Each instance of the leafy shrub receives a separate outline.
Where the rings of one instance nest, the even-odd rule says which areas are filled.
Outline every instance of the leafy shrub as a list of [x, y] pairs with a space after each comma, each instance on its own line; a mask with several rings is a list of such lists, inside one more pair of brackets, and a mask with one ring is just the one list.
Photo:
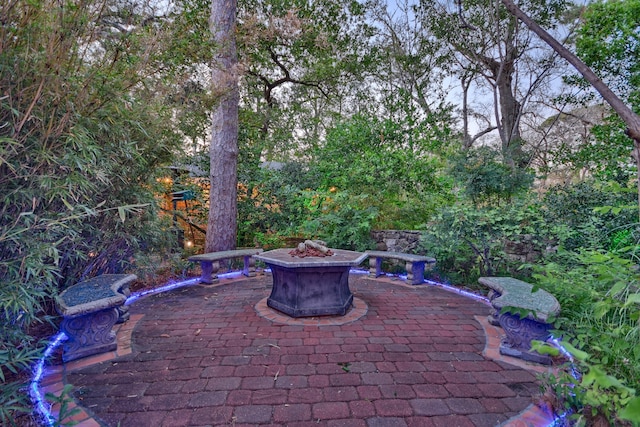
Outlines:
[[[22, 389], [22, 398], [14, 397], [23, 371], [40, 355], [44, 344], [30, 335], [31, 328], [53, 315], [52, 297], [71, 283], [102, 273], [117, 273], [131, 268], [138, 252], [156, 253], [168, 250], [172, 242], [171, 233], [159, 219], [154, 193], [157, 167], [169, 163], [181, 137], [172, 128], [173, 109], [166, 95], [177, 86], [176, 73], [183, 72], [188, 60], [183, 55], [181, 67], [173, 62], [178, 56], [163, 56], [175, 40], [171, 27], [141, 25], [142, 17], [132, 14], [112, 15], [129, 21], [112, 25], [99, 14], [112, 9], [97, 7], [91, 2], [35, 0], [28, 2], [4, 2], [0, 4], [3, 27], [0, 37], [0, 86], [4, 89], [0, 101], [0, 250], [0, 310], [3, 326], [0, 330], [0, 356], [1, 362], [0, 423], [32, 411], [25, 401], [27, 394]], [[183, 22], [176, 16], [175, 25]]]
[[[614, 244], [615, 234], [637, 223], [637, 206], [633, 209], [619, 209], [625, 206], [634, 205], [635, 191], [612, 183], [603, 183], [588, 181], [568, 186], [560, 186], [552, 188], [547, 192], [543, 200], [542, 212], [546, 223], [557, 240], [557, 244], [568, 250], [574, 250], [579, 248], [608, 249]], [[607, 211], [604, 207], [611, 207]]]
[[568, 374], [548, 378], [550, 387], [557, 395], [560, 405], [575, 412], [574, 418], [591, 420], [600, 416], [614, 425], [621, 425], [620, 416], [640, 422], [640, 413], [638, 409], [637, 388], [640, 383], [640, 373], [637, 368], [640, 361], [640, 329], [638, 305], [640, 301], [639, 273], [631, 261], [610, 252], [584, 250], [578, 253], [564, 252], [559, 255], [568, 261], [562, 264], [552, 263], [535, 267], [534, 277], [540, 286], [555, 295], [561, 305], [561, 312], [555, 322], [558, 332], [576, 358], [583, 375], [578, 379], [572, 379]]
[[444, 208], [424, 230], [419, 247], [419, 252], [432, 254], [437, 260], [438, 269], [449, 281], [474, 285], [478, 277], [504, 274], [521, 275], [520, 267], [522, 263], [511, 261], [504, 250], [505, 242], [525, 234], [532, 236], [532, 243], [542, 252], [545, 245], [545, 229], [535, 205], [520, 200], [509, 205], [498, 207], [479, 207], [461, 203], [451, 207]]
[[370, 207], [378, 212], [375, 222], [376, 228], [411, 229], [423, 223], [434, 214], [438, 206], [448, 203], [451, 199], [451, 180], [443, 176], [444, 163], [439, 155], [442, 142], [436, 140], [442, 136], [436, 125], [426, 120], [421, 124], [396, 122], [363, 115], [357, 115], [329, 129], [325, 144], [315, 150], [312, 162], [308, 165], [310, 173], [317, 178], [315, 185], [309, 187], [317, 190], [334, 188], [338, 190], [363, 197], [356, 203], [363, 207]]
[[364, 207], [358, 205], [363, 200], [364, 196], [352, 196], [345, 192], [331, 193], [322, 193], [318, 192], [314, 194], [319, 198], [312, 198], [310, 209], [314, 212], [312, 217], [302, 224], [301, 231], [307, 236], [324, 240], [329, 247], [362, 251], [369, 249], [373, 246], [373, 240], [370, 235], [373, 222], [377, 215], [377, 210], [372, 206]]
[[530, 172], [523, 169], [513, 168], [500, 161], [501, 153], [488, 147], [483, 147], [476, 149], [471, 149], [452, 157], [452, 164], [451, 173], [462, 186], [464, 195], [470, 199], [475, 205], [499, 205], [504, 202], [509, 201], [515, 196], [529, 189], [533, 181], [533, 176]]
[[241, 192], [238, 202], [238, 242], [240, 246], [252, 246], [257, 245], [271, 247], [280, 247], [276, 240], [288, 235], [296, 234], [307, 213], [304, 205], [306, 196], [305, 191], [309, 178], [309, 172], [305, 170], [301, 164], [295, 163], [288, 163], [280, 170], [274, 169], [258, 168], [240, 184], [247, 189]]

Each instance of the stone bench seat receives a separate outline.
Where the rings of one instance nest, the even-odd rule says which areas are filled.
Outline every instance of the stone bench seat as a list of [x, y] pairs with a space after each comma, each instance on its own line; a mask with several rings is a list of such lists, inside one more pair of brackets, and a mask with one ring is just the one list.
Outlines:
[[551, 364], [551, 358], [531, 350], [531, 340], [546, 341], [549, 337], [553, 319], [560, 313], [560, 305], [554, 296], [542, 289], [538, 289], [533, 293], [533, 285], [511, 277], [481, 277], [478, 282], [490, 288], [489, 297], [493, 310], [489, 321], [494, 324], [498, 323], [504, 330], [506, 335], [503, 339], [500, 348], [500, 353], [544, 364]]
[[419, 284], [424, 282], [424, 272], [426, 267], [429, 270], [435, 266], [435, 258], [425, 256], [398, 252], [380, 251], [365, 251], [369, 259], [369, 277], [378, 277], [382, 275], [382, 259], [393, 259], [406, 262], [405, 267], [407, 273], [407, 282], [411, 284]]
[[199, 262], [202, 270], [200, 281], [207, 284], [213, 284], [218, 282], [218, 278], [217, 274], [220, 268], [220, 262], [228, 259], [243, 258], [243, 274], [248, 277], [253, 277], [256, 275], [255, 268], [255, 259], [252, 257], [264, 251], [260, 248], [251, 248], [249, 249], [242, 249], [214, 252], [191, 256], [187, 259], [192, 262]]
[[130, 293], [129, 284], [138, 278], [132, 274], [105, 274], [78, 283], [67, 288], [56, 297], [56, 306], [58, 311], [63, 317], [61, 324], [61, 329], [68, 338], [63, 345], [63, 361], [67, 362], [76, 359], [117, 349], [116, 337], [112, 329], [117, 322], [121, 323], [129, 319], [128, 307], [123, 306]]

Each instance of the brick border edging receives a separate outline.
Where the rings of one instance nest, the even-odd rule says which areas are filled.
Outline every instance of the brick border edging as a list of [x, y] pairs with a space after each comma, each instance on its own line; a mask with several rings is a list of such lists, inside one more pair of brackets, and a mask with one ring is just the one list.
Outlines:
[[267, 305], [267, 297], [260, 300], [254, 307], [257, 314], [261, 317], [272, 322], [281, 324], [290, 325], [315, 326], [339, 326], [356, 321], [368, 313], [368, 305], [361, 299], [354, 296], [352, 308], [343, 316], [324, 316], [310, 317], [294, 318], [273, 309]]
[[[489, 323], [486, 316], [474, 316], [474, 318], [482, 327], [484, 331], [486, 339], [485, 347], [482, 354], [486, 357], [493, 360], [511, 364], [519, 367], [523, 369], [536, 372], [540, 374], [554, 372], [554, 368], [544, 366], [512, 357], [500, 354], [499, 348], [502, 334], [500, 328]], [[500, 424], [499, 427], [536, 427], [552, 425], [554, 418], [553, 414], [534, 404], [531, 404], [521, 413]]]
[[[144, 316], [143, 314], [133, 314], [127, 322], [115, 326], [113, 330], [115, 331], [117, 339], [117, 348], [116, 350], [68, 362], [61, 365], [50, 366], [45, 369], [40, 385], [43, 395], [46, 393], [52, 393], [57, 396], [60, 396], [65, 384], [64, 378], [67, 372], [72, 371], [95, 364], [111, 360], [132, 353], [131, 343], [132, 333], [138, 323]], [[80, 405], [73, 399], [68, 405], [68, 410], [78, 409], [80, 411], [75, 414], [60, 421], [64, 424], [72, 421], [76, 422], [78, 427], [100, 427], [101, 425]], [[51, 415], [57, 419], [59, 414], [60, 408], [60, 404], [53, 404], [51, 408]]]

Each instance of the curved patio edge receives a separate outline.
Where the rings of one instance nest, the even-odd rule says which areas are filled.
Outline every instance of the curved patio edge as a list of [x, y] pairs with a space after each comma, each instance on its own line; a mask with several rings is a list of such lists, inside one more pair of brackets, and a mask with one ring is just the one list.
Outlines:
[[[66, 373], [99, 363], [111, 360], [131, 353], [132, 335], [135, 328], [143, 318], [144, 314], [132, 314], [129, 321], [114, 327], [117, 338], [117, 350], [65, 363], [61, 365], [49, 366], [45, 368], [39, 386], [42, 394], [49, 393], [60, 396], [65, 385], [65, 379]], [[552, 368], [524, 361], [500, 354], [499, 350], [501, 333], [499, 328], [488, 323], [486, 316], [474, 316], [474, 318], [483, 328], [486, 340], [483, 355], [489, 359], [514, 365], [524, 369], [538, 373], [552, 372]], [[501, 423], [498, 427], [542, 427], [554, 425], [554, 416], [533, 403], [521, 413]], [[103, 425], [95, 420], [89, 409], [77, 404], [74, 400], [69, 403], [67, 410], [76, 409], [77, 413], [60, 421], [66, 422], [73, 421], [80, 427], [99, 427]], [[50, 411], [52, 416], [57, 419], [59, 415], [60, 404], [53, 404]], [[360, 309], [358, 318], [366, 313], [366, 303], [362, 302], [365, 306], [355, 307]], [[232, 283], [236, 279], [230, 279], [219, 282], [216, 287]], [[394, 280], [395, 284], [410, 287], [403, 282]]]

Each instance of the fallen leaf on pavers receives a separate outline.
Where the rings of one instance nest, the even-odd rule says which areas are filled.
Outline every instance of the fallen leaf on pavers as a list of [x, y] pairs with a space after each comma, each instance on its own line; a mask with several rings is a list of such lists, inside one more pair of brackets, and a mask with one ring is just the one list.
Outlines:
[[200, 334], [201, 330], [202, 329], [198, 329], [195, 331], [195, 335], [198, 336]]
[[170, 337], [170, 335], [168, 334], [161, 334], [160, 337]]
[[349, 362], [345, 362], [343, 363], [338, 363], [339, 366], [341, 366], [343, 371], [348, 372], [350, 371], [350, 364]]

